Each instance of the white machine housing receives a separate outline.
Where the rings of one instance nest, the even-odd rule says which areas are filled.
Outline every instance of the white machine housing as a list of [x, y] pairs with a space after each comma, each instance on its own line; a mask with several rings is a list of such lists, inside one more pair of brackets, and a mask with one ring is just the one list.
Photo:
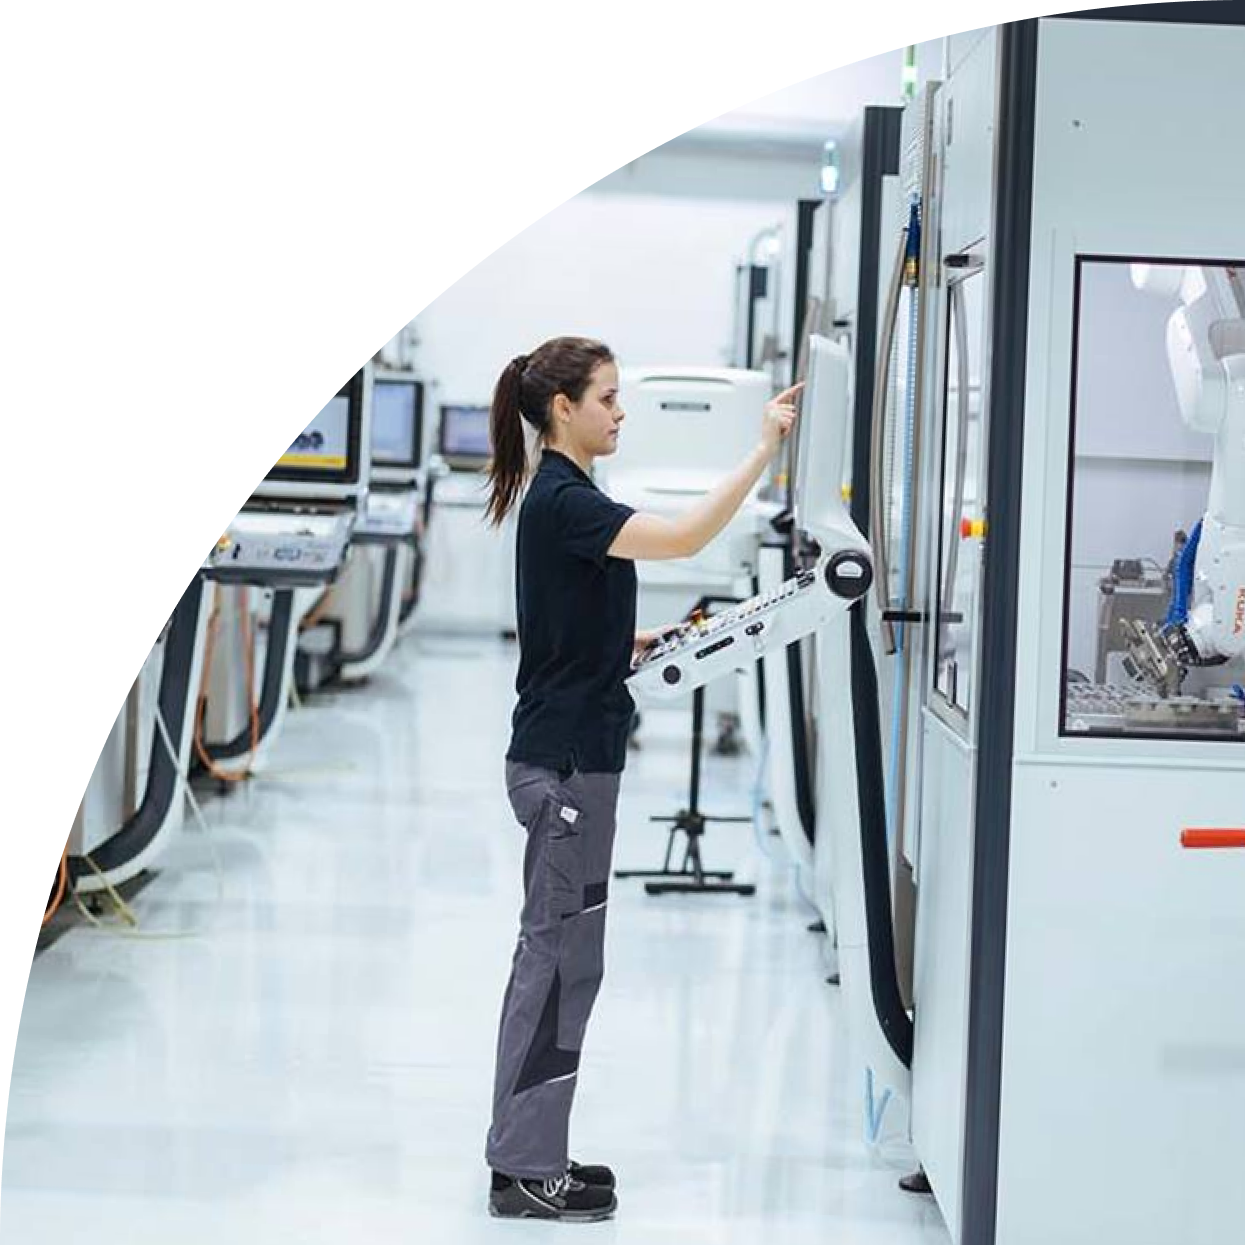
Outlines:
[[[1077, 357], [1078, 273], [1094, 261], [1239, 256], [1245, 163], [1226, 155], [1219, 120], [1245, 111], [1245, 30], [1202, 22], [1192, 4], [1181, 19], [1090, 20], [1071, 15], [951, 37], [935, 126], [939, 185], [937, 259], [984, 254], [984, 323], [974, 340], [983, 386], [985, 556], [973, 578], [980, 644], [973, 649], [973, 701], [962, 710], [935, 688], [936, 640], [926, 628], [919, 808], [912, 1134], [952, 1239], [993, 1245], [1220, 1244], [1240, 1231], [1239, 1156], [1245, 1152], [1245, 1118], [1238, 1109], [1245, 996], [1235, 988], [1245, 936], [1245, 853], [1181, 851], [1184, 828], [1240, 826], [1242, 796], [1240, 740], [1076, 735], [1062, 730], [1072, 572], [1069, 535], [1086, 410], [1073, 405], [1088, 357]], [[1101, 399], [1131, 485], [1104, 514], [1123, 529], [1146, 509], [1149, 470], [1133, 469], [1129, 406]], [[927, 336], [931, 353], [947, 354], [945, 281], [924, 269], [939, 314]], [[923, 415], [937, 444], [945, 395], [930, 385]], [[938, 547], [938, 489], [922, 521], [927, 554]], [[922, 601], [928, 617], [939, 608], [936, 582]], [[1128, 340], [1120, 352], [1155, 348]], [[1154, 160], [1156, 134], [1169, 137]]]
[[356, 535], [359, 540], [374, 539], [409, 540], [415, 531], [419, 519], [420, 497], [416, 489], [412, 487], [405, 489], [373, 489], [369, 491], [356, 527]]
[[[598, 479], [611, 497], [638, 510], [655, 514], [681, 512], [709, 491], [750, 452], [759, 439], [763, 408], [771, 393], [771, 381], [764, 372], [733, 369], [682, 367], [636, 367], [622, 369], [620, 395], [626, 415], [616, 455], [598, 462]], [[762, 514], [756, 507], [757, 488], [724, 531], [696, 557], [663, 563], [638, 564], [642, 596], [646, 585], [705, 585], [706, 589], [729, 590], [738, 576], [752, 573]]]

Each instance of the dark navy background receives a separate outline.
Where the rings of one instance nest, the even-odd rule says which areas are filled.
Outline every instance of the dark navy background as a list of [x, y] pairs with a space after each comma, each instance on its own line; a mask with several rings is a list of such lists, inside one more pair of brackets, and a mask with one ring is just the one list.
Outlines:
[[[761, 95], [867, 55], [1028, 12], [1215, 20], [1221, 9], [1197, 4], [893, 4], [679, 2], [453, 4], [262, 2], [0, 3], [0, 407], [5, 538], [4, 643], [7, 796], [0, 840], [0, 901], [12, 983], [0, 1008], [0, 1052], [11, 1051], [40, 918], [81, 793], [135, 672], [201, 559], [260, 478], [338, 384], [454, 280], [554, 206], [662, 141]], [[456, 20], [395, 14], [452, 10]], [[855, 19], [777, 15], [849, 12]], [[660, 15], [616, 19], [607, 10]], [[230, 10], [281, 16], [219, 17]]]

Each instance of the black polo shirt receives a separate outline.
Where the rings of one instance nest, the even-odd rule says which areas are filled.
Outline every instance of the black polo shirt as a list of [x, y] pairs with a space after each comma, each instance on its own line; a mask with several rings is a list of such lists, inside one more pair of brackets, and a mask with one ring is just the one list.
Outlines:
[[618, 773], [623, 769], [634, 703], [626, 686], [634, 643], [636, 604], [636, 572], [632, 561], [607, 557], [607, 551], [633, 510], [608, 498], [574, 462], [558, 452], [546, 449], [519, 512], [516, 559], [517, 619], [521, 653], [508, 759], [555, 770]]

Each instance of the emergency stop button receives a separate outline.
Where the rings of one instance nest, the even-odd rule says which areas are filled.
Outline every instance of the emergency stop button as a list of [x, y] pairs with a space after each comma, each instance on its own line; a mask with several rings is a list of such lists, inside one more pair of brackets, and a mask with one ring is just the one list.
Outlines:
[[985, 519], [975, 519], [965, 518], [961, 521], [960, 534], [962, 539], [982, 539], [986, 535], [987, 524]]

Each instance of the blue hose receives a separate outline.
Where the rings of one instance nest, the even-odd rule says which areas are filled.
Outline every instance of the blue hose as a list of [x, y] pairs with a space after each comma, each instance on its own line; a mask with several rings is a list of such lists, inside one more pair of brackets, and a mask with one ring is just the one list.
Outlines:
[[1194, 580], [1194, 574], [1203, 523], [1199, 520], [1189, 537], [1179, 556], [1177, 563], [1171, 603], [1165, 621], [1165, 627], [1179, 626], [1187, 621]]

